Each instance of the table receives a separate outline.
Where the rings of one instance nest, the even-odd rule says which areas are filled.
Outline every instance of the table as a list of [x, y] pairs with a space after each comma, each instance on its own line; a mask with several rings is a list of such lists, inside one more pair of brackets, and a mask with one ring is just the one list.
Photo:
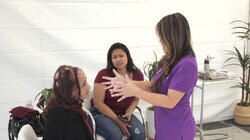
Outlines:
[[[201, 140], [204, 140], [204, 136], [218, 135], [222, 135], [223, 137], [218, 139], [227, 139], [228, 137], [228, 135], [224, 133], [216, 133], [204, 134], [203, 130], [202, 126], [203, 128], [203, 119], [204, 103], [204, 98], [205, 88], [207, 84], [220, 84], [222, 82], [228, 82], [228, 80], [232, 80], [233, 83], [235, 80], [236, 79], [231, 79], [215, 80], [201, 80], [200, 78], [201, 83], [200, 85], [197, 81], [197, 83], [193, 92], [197, 89], [200, 89], [202, 91], [201, 94], [201, 101], [200, 118], [200, 122], [199, 126], [196, 126], [196, 128], [200, 133], [199, 135]], [[191, 103], [192, 113], [193, 111], [193, 102], [194, 94], [192, 94], [191, 99]]]

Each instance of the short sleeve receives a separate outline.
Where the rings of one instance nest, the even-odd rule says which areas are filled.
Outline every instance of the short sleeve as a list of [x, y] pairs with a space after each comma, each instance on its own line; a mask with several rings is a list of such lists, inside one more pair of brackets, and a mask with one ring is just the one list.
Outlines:
[[135, 78], [132, 80], [140, 81], [144, 81], [144, 77], [142, 72], [139, 70], [138, 70], [133, 74], [135, 74]]
[[197, 65], [193, 63], [189, 62], [184, 62], [181, 64], [176, 66], [173, 70], [172, 77], [169, 88], [170, 89], [176, 90], [182, 92], [186, 94], [190, 94], [194, 87], [196, 83], [198, 75]]
[[102, 76], [108, 76], [108, 73], [106, 69], [102, 69], [104, 70], [99, 71], [96, 77], [94, 82], [96, 83], [100, 83], [108, 81], [104, 79], [103, 80]]

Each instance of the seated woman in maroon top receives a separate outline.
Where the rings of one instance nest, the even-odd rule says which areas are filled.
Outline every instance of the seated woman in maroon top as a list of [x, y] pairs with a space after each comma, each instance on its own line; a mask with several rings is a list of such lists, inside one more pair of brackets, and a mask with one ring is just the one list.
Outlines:
[[[108, 52], [107, 59], [107, 68], [100, 71], [95, 78], [94, 89], [93, 91], [94, 97], [91, 101], [92, 105], [90, 109], [95, 119], [96, 125], [96, 130], [97, 134], [102, 135], [107, 140], [121, 140], [124, 135], [128, 137], [132, 140], [134, 139], [139, 140], [145, 140], [146, 135], [145, 133], [145, 129], [141, 122], [133, 115], [133, 112], [138, 103], [138, 98], [133, 97], [127, 98], [120, 102], [116, 102], [119, 97], [115, 98], [111, 97], [109, 90], [105, 90], [105, 85], [99, 84], [108, 80], [103, 79], [102, 76], [106, 76], [111, 77], [115, 76], [112, 70], [115, 69], [119, 74], [123, 76], [127, 75], [131, 78], [136, 81], [143, 81], [143, 75], [141, 71], [135, 66], [129, 52], [128, 48], [124, 44], [118, 43], [114, 43], [110, 48]], [[127, 121], [122, 121], [118, 116], [121, 115], [127, 118]]]

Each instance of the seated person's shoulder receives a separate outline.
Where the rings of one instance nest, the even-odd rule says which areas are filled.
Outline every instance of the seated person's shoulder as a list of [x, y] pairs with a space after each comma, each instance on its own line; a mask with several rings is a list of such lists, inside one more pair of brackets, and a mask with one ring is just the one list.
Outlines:
[[99, 71], [96, 77], [94, 82], [97, 83], [99, 83], [107, 81], [108, 80], [103, 79], [102, 76], [105, 76], [110, 77], [108, 73], [108, 70], [107, 69], [103, 69]]
[[80, 115], [73, 111], [72, 110], [63, 108], [64, 107], [56, 106], [58, 107], [53, 108], [53, 110], [48, 118], [45, 135], [45, 138], [50, 140], [54, 139], [58, 139], [67, 140], [72, 138], [73, 139], [80, 139], [87, 138], [91, 139], [92, 138], [91, 134], [88, 129], [86, 124], [83, 120]]
[[139, 70], [135, 70], [134, 73], [137, 74], [143, 75], [143, 73], [138, 69]]
[[73, 111], [69, 109], [66, 109], [60, 106], [57, 106], [53, 108], [51, 113], [48, 119], [51, 119], [55, 121], [62, 121], [66, 122], [75, 120], [79, 120], [79, 118], [77, 114]]
[[103, 69], [101, 70], [97, 73], [96, 78], [100, 79], [101, 78], [103, 77], [101, 76], [106, 76], [110, 77], [108, 73], [108, 70], [107, 69]]
[[133, 73], [134, 80], [141, 81], [145, 80], [144, 79], [143, 73], [138, 69], [139, 70], [135, 70]]
[[98, 72], [98, 75], [103, 75], [108, 76], [108, 70], [106, 68], [101, 70]]

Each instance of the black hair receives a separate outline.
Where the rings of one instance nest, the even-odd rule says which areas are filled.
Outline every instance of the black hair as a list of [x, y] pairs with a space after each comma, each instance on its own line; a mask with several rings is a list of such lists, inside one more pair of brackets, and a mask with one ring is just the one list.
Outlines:
[[113, 72], [113, 69], [117, 70], [116, 69], [112, 62], [112, 56], [111, 56], [113, 51], [116, 49], [120, 49], [124, 51], [126, 53], [128, 61], [127, 64], [126, 68], [128, 73], [133, 72], [136, 70], [138, 70], [138, 69], [133, 62], [133, 61], [131, 57], [130, 53], [128, 49], [124, 44], [117, 42], [118, 43], [114, 43], [109, 49], [107, 56], [107, 69], [110, 76], [115, 76]]

